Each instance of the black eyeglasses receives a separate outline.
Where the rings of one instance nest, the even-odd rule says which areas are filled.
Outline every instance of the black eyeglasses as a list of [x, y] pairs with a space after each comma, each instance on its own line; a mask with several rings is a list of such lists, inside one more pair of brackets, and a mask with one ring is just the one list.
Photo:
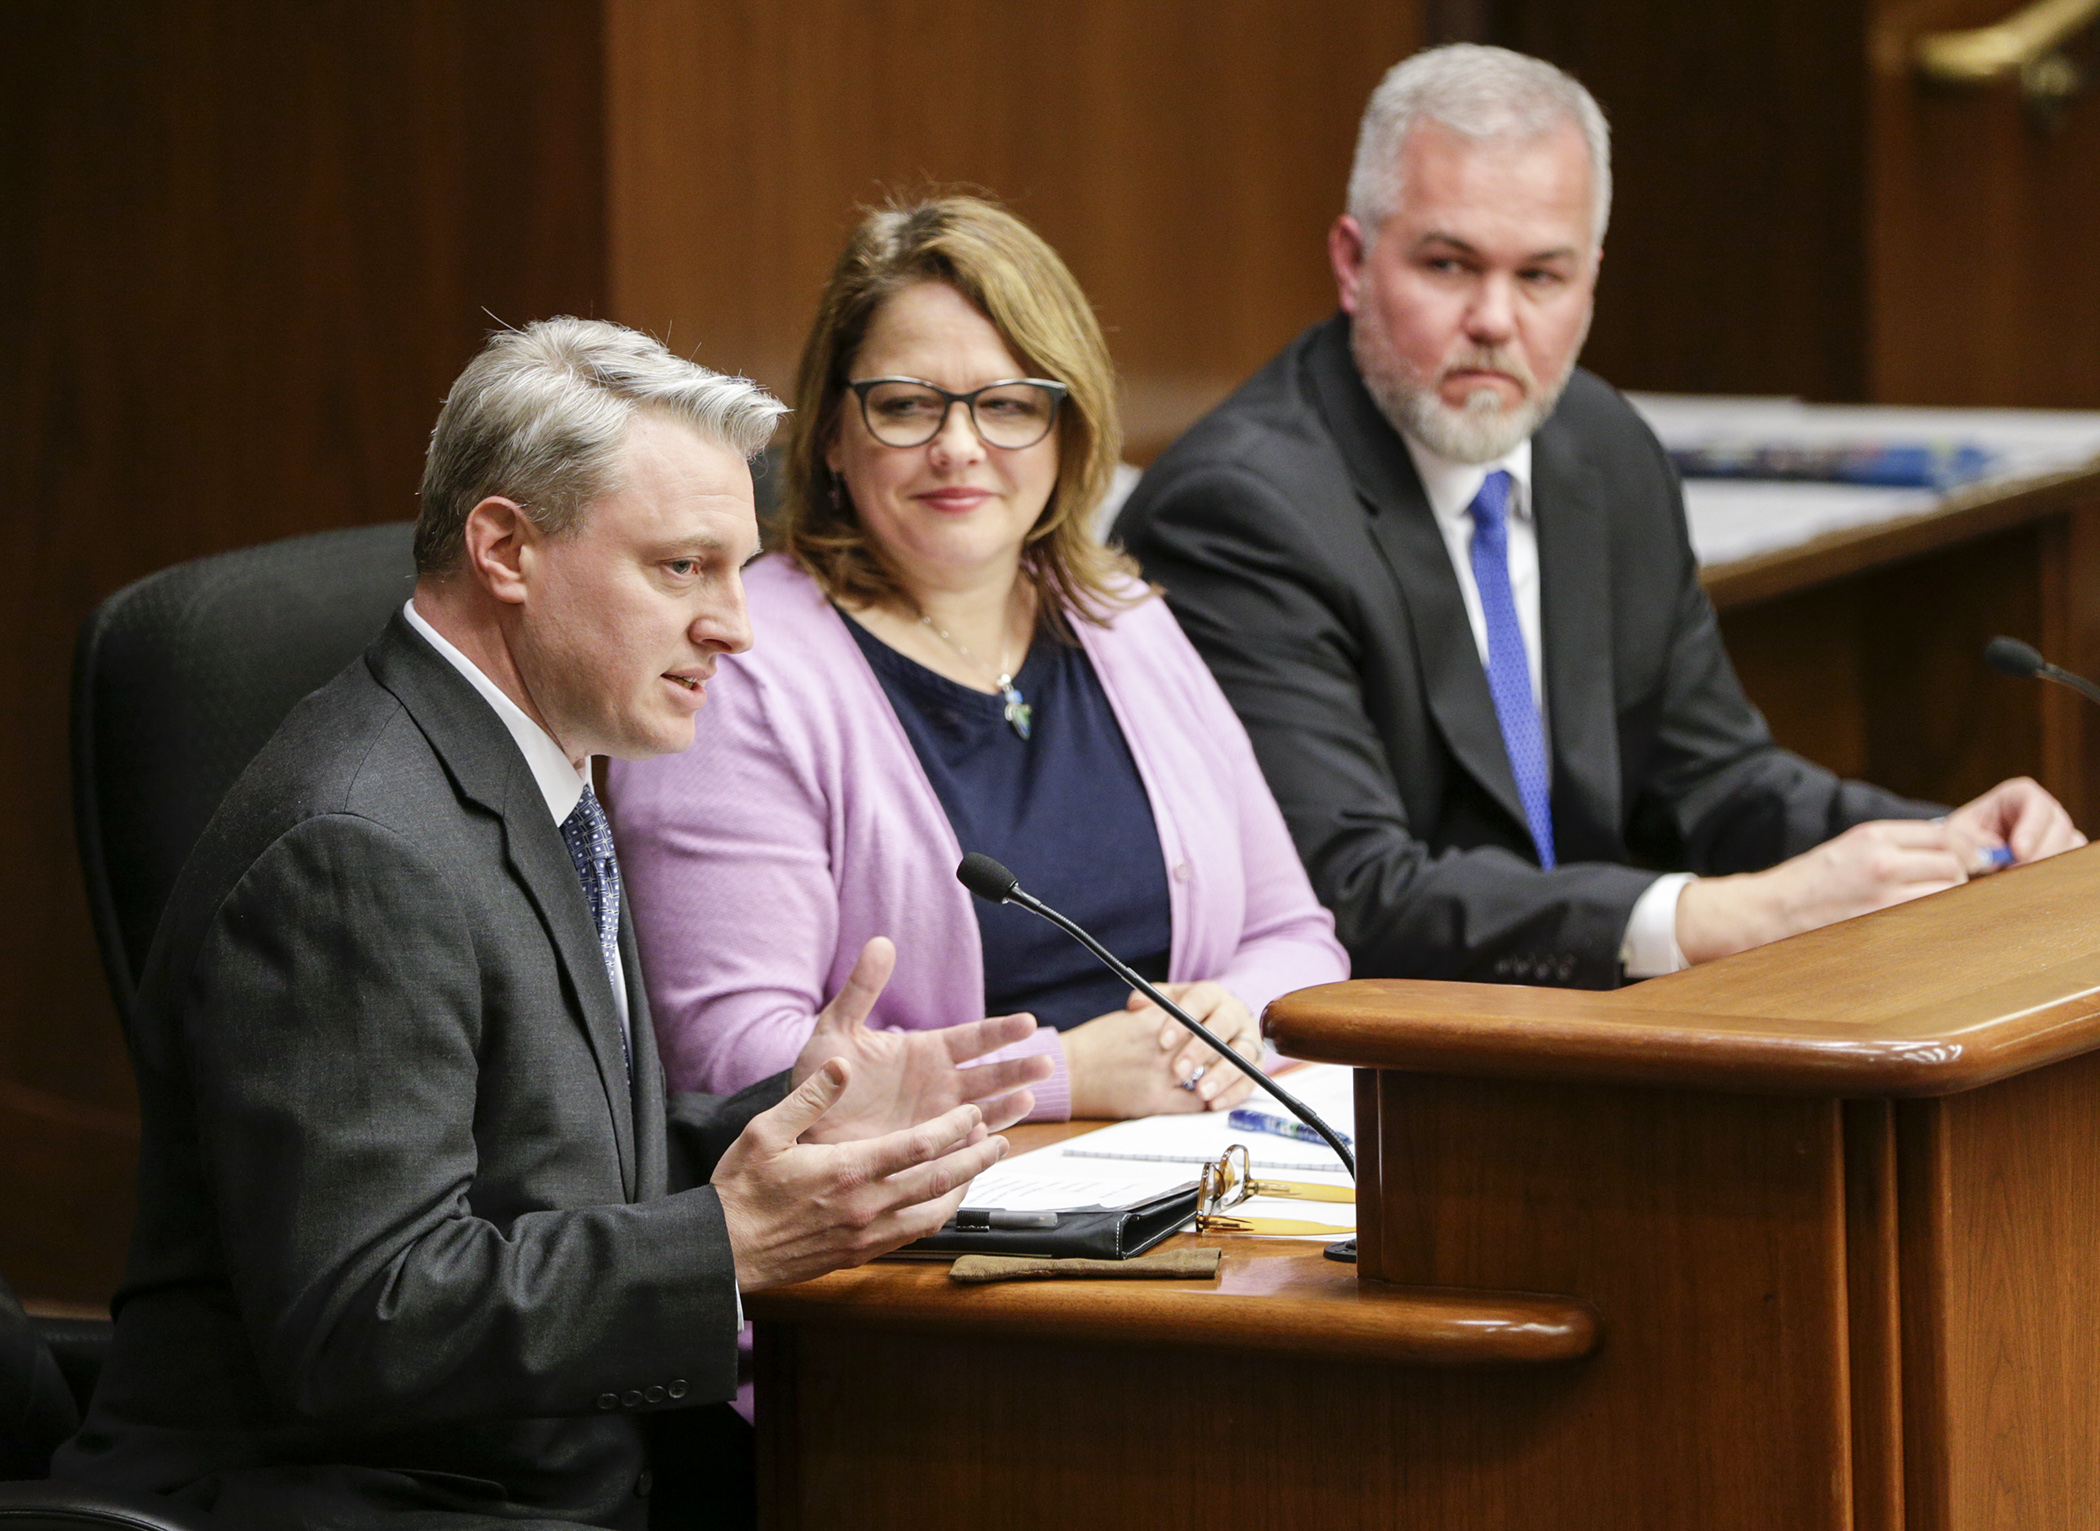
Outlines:
[[918, 378], [883, 377], [849, 382], [847, 386], [858, 396], [862, 417], [871, 435], [884, 445], [906, 448], [927, 444], [941, 432], [953, 405], [963, 404], [978, 435], [986, 445], [1011, 450], [1032, 446], [1047, 437], [1069, 392], [1065, 384], [1043, 379], [1023, 378], [998, 381], [966, 393], [954, 393]]

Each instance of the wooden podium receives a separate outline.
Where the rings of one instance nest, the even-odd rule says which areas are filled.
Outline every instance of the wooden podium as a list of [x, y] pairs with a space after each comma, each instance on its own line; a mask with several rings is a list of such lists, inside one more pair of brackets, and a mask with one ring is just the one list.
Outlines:
[[2100, 1051], [2100, 847], [1612, 994], [1373, 980], [1304, 991], [1272, 1006], [1268, 1025], [1287, 1053], [1357, 1066], [1363, 1260], [1354, 1272], [1293, 1241], [1232, 1240], [1221, 1280], [952, 1287], [940, 1266], [879, 1265], [747, 1300], [759, 1324], [761, 1496], [769, 1527], [1402, 1527], [1433, 1531], [1897, 1531], [2055, 1531], [2100, 1519]]

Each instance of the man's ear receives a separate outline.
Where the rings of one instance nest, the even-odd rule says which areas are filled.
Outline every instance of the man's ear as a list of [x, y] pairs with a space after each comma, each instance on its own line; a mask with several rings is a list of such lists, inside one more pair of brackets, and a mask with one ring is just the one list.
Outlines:
[[532, 560], [542, 533], [517, 502], [494, 496], [482, 500], [469, 512], [464, 526], [465, 564], [470, 576], [496, 600], [509, 604], [522, 604], [526, 598]]
[[1362, 227], [1352, 215], [1345, 213], [1338, 217], [1329, 232], [1328, 245], [1331, 266], [1336, 281], [1339, 306], [1353, 317], [1357, 308], [1357, 294], [1367, 247]]

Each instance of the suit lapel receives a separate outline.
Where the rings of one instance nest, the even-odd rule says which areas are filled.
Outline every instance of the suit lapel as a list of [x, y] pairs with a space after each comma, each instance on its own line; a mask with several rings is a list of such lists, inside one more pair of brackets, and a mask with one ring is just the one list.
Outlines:
[[593, 920], [573, 861], [548, 813], [546, 802], [522, 757], [513, 750], [516, 762], [503, 815], [507, 855], [513, 871], [537, 907], [582, 1010], [586, 1032], [615, 1125], [624, 1188], [630, 1200], [637, 1194], [637, 1177], [632, 1098], [618, 1012]]
[[[471, 685], [397, 614], [367, 656], [376, 679], [401, 700], [445, 766], [460, 794], [501, 819], [508, 871], [530, 898], [551, 942], [590, 1047], [613, 1126], [625, 1192], [631, 1200], [638, 1191], [633, 1098], [623, 1053], [620, 1020], [581, 882], [531, 771], [504, 724]], [[638, 970], [623, 950], [631, 974]]]
[[1554, 757], [1554, 815], [1562, 860], [1624, 858], [1619, 844], [1619, 765], [1611, 642], [1611, 576], [1604, 489], [1596, 473], [1580, 456], [1568, 434], [1549, 421], [1533, 439], [1533, 511], [1539, 544], [1541, 647], [1545, 667], [1544, 686]]
[[619, 940], [628, 993], [632, 1058], [631, 1105], [635, 1144], [635, 1180], [629, 1194], [636, 1200], [651, 1200], [665, 1195], [668, 1185], [665, 1103], [668, 1094], [653, 1031], [653, 1021], [642, 977], [642, 967], [633, 922], [623, 902]]
[[1449, 552], [1407, 449], [1362, 385], [1349, 350], [1346, 320], [1322, 334], [1310, 358], [1310, 371], [1326, 418], [1370, 517], [1370, 531], [1401, 592], [1419, 660], [1427, 705], [1454, 758], [1524, 831], [1524, 844], [1529, 844], [1528, 824]]

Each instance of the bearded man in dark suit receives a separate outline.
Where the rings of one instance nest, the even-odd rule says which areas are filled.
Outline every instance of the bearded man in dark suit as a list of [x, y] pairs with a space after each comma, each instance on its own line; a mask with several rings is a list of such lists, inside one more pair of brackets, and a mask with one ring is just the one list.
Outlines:
[[414, 596], [358, 663], [299, 705], [229, 794], [189, 860], [154, 946], [138, 1004], [137, 1061], [144, 1122], [139, 1217], [110, 1360], [86, 1426], [57, 1463], [58, 1474], [166, 1496], [240, 1526], [706, 1525], [749, 1516], [748, 1485], [694, 1479], [696, 1458], [738, 1477], [724, 1401], [734, 1392], [742, 1294], [859, 1262], [936, 1229], [1005, 1144], [987, 1132], [1024, 1114], [1040, 1060], [956, 1067], [1033, 1031], [1022, 1017], [914, 1037], [861, 1026], [894, 954], [874, 941], [792, 1071], [727, 1100], [680, 1096], [669, 1108], [609, 833], [589, 784], [592, 755], [640, 757], [686, 746], [717, 659], [750, 643], [738, 570], [758, 549], [747, 458], [763, 444], [781, 407], [748, 382], [711, 373], [616, 325], [563, 319], [497, 335], [453, 387], [433, 436], [425, 478]]
[[2084, 843], [2059, 805], [2031, 780], [2012, 780], [1951, 814], [1830, 773], [1778, 748], [1735, 680], [1698, 577], [1675, 475], [1654, 436], [1612, 388], [1573, 367], [1591, 318], [1610, 193], [1607, 126], [1586, 90], [1549, 64], [1498, 49], [1459, 44], [1418, 55], [1391, 70], [1366, 109], [1345, 213], [1329, 236], [1342, 313], [1307, 332], [1161, 457], [1136, 488], [1114, 531], [1156, 581], [1238, 711], [1357, 975], [1482, 979], [1597, 987], [1654, 975], [1958, 883], [2009, 854], [2021, 862]]

